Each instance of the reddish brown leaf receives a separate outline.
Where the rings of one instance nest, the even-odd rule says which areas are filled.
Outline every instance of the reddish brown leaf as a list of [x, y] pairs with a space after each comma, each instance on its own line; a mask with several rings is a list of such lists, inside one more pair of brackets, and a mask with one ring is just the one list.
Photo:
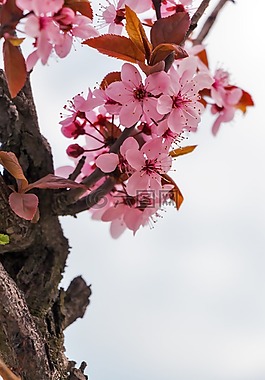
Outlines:
[[19, 163], [17, 158], [13, 152], [10, 152], [0, 151], [0, 163], [16, 180], [18, 184], [18, 191], [22, 191], [28, 186], [28, 182], [24, 175], [23, 171]]
[[165, 60], [173, 51], [176, 59], [184, 58], [188, 56], [187, 52], [180, 46], [175, 44], [163, 43], [164, 44], [159, 44], [153, 51], [150, 58], [150, 65], [154, 65], [159, 62]]
[[90, 2], [87, 0], [65, 0], [65, 2], [64, 6], [68, 7], [75, 11], [76, 12], [78, 12], [92, 20], [93, 18], [93, 11]]
[[159, 44], [168, 43], [173, 43], [177, 45], [180, 45], [184, 38], [189, 28], [190, 24], [190, 20], [189, 16], [187, 12], [178, 12], [166, 18], [162, 18], [156, 21], [151, 29], [151, 41], [154, 47], [158, 46]]
[[121, 81], [121, 72], [112, 72], [108, 74], [103, 78], [103, 79], [100, 85], [100, 88], [104, 90], [112, 83], [116, 81]]
[[149, 42], [142, 24], [137, 15], [134, 11], [127, 6], [125, 4], [126, 16], [126, 29], [129, 36], [129, 37], [132, 41], [145, 55], [147, 60], [149, 60], [150, 54], [151, 54], [152, 46]]
[[184, 198], [179, 188], [172, 178], [168, 175], [167, 174], [163, 174], [162, 177], [162, 184], [168, 184], [173, 185], [173, 189], [171, 190], [170, 191], [170, 197], [175, 203], [177, 210], [179, 210], [182, 203], [183, 203], [184, 199]]
[[157, 72], [164, 71], [165, 66], [165, 62], [164, 61], [160, 61], [154, 65], [147, 65], [143, 62], [139, 62], [138, 64], [142, 71], [148, 76], [153, 73]]
[[32, 220], [37, 212], [38, 206], [39, 201], [37, 196], [34, 194], [27, 194], [14, 192], [10, 194], [9, 199], [9, 204], [12, 210], [20, 217], [27, 220]]
[[205, 65], [209, 68], [208, 57], [207, 58], [207, 53], [205, 49], [204, 49], [201, 51], [197, 54], [196, 54], [204, 64]]
[[130, 62], [135, 63], [138, 61], [144, 62], [145, 56], [143, 52], [137, 48], [137, 47], [130, 39], [123, 36], [106, 34], [101, 36], [89, 39], [82, 43], [85, 44], [96, 49], [103, 54]]
[[27, 77], [25, 60], [22, 54], [19, 49], [19, 47], [15, 46], [6, 39], [3, 45], [4, 67], [7, 79], [8, 85], [9, 90], [12, 98], [14, 98], [22, 88], [24, 85]]
[[[252, 106], [254, 106], [254, 102], [250, 94], [247, 92], [243, 90], [242, 89], [243, 93], [242, 96], [237, 105], [235, 106], [239, 109], [244, 113], [246, 113], [247, 109], [247, 107]], [[236, 86], [230, 86], [227, 88], [231, 89], [236, 88]]]
[[23, 14], [22, 10], [16, 6], [16, 1], [14, 0], [8, 0], [5, 4], [1, 6], [0, 15], [0, 24], [8, 26], [5, 31], [6, 32], [10, 32], [15, 29], [16, 26]]
[[87, 189], [85, 185], [81, 184], [78, 183], [71, 180], [56, 176], [52, 174], [48, 174], [48, 175], [44, 177], [33, 183], [29, 184], [25, 190], [26, 192], [34, 188], [49, 189], [70, 188], [82, 188]]
[[194, 146], [188, 146], [180, 148], [175, 149], [169, 152], [169, 155], [172, 157], [176, 157], [190, 153], [198, 146], [196, 145], [192, 145]]

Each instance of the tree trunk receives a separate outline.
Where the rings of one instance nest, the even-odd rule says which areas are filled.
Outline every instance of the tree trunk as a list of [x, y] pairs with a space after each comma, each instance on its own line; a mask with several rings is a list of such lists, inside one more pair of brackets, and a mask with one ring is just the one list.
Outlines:
[[[34, 224], [18, 217], [10, 208], [8, 202], [8, 197], [10, 190], [8, 186], [14, 184], [10, 175], [5, 171], [0, 177], [0, 232], [9, 235], [10, 243], [6, 245], [0, 245], [0, 355], [5, 363], [18, 375], [24, 380], [87, 379], [83, 373], [85, 365], [78, 369], [74, 369], [74, 362], [69, 362], [64, 354], [64, 335], [63, 330], [77, 318], [82, 317], [89, 302], [90, 289], [81, 277], [74, 279], [68, 290], [58, 289], [69, 251], [68, 240], [64, 237], [58, 217], [53, 212], [52, 208], [55, 191], [49, 190], [38, 190], [40, 218], [38, 223]], [[29, 80], [15, 99], [10, 98], [4, 74], [0, 70], [0, 134], [1, 150], [10, 151], [15, 153], [24, 171], [25, 176], [30, 183], [54, 171], [50, 146], [40, 132]]]

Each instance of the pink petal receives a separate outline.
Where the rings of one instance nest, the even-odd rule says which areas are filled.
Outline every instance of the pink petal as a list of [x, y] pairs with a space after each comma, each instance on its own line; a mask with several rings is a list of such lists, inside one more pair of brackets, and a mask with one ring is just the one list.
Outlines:
[[120, 122], [123, 126], [128, 127], [130, 127], [139, 121], [142, 115], [143, 110], [142, 109], [141, 103], [138, 101], [134, 100], [129, 103], [124, 104], [121, 109], [120, 114]]
[[95, 162], [98, 168], [99, 167], [103, 172], [108, 173], [113, 172], [116, 168], [119, 162], [119, 159], [117, 154], [113, 153], [104, 153], [97, 157], [96, 161]]
[[133, 94], [132, 92], [125, 88], [125, 87], [124, 83], [120, 82], [115, 82], [110, 84], [105, 91], [106, 95], [110, 98], [122, 104], [129, 102], [130, 102], [134, 99]]
[[126, 226], [122, 219], [115, 219], [115, 220], [111, 222], [110, 229], [110, 233], [112, 237], [112, 238], [116, 239], [120, 237], [122, 233], [126, 230]]
[[242, 96], [243, 92], [242, 90], [238, 88], [235, 88], [228, 92], [227, 91], [227, 96], [226, 100], [229, 105], [233, 105], [237, 104]]
[[72, 36], [67, 33], [66, 33], [62, 35], [61, 36], [60, 44], [56, 44], [55, 47], [56, 54], [61, 58], [63, 58], [67, 56], [70, 52], [72, 45]]
[[128, 180], [128, 182], [126, 188], [127, 193], [132, 196], [135, 196], [142, 192], [146, 191], [148, 189], [149, 179], [148, 175], [142, 174], [139, 172], [135, 172]]
[[130, 149], [132, 149], [138, 151], [139, 149], [139, 145], [137, 141], [136, 141], [134, 137], [128, 137], [123, 143], [120, 148], [120, 152], [125, 158], [126, 156], [126, 152]]
[[142, 214], [143, 214], [141, 210], [134, 208], [130, 208], [132, 209], [128, 209], [128, 210], [124, 216], [124, 221], [127, 227], [135, 233], [140, 228], [142, 221]]
[[172, 100], [170, 96], [166, 95], [163, 95], [159, 97], [157, 104], [157, 109], [159, 113], [163, 115], [163, 114], [167, 114], [167, 113], [171, 112], [172, 108]]
[[26, 60], [26, 64], [27, 72], [30, 72], [35, 65], [39, 59], [38, 53], [36, 49], [35, 51], [34, 51], [28, 56]]
[[141, 152], [137, 149], [128, 149], [126, 153], [126, 158], [128, 162], [135, 170], [140, 171], [141, 169], [145, 164], [145, 159], [142, 152]]
[[155, 95], [158, 95], [165, 92], [169, 85], [170, 81], [169, 76], [164, 72], [157, 72], [159, 73], [154, 73], [148, 76], [145, 81], [146, 89], [149, 92]]
[[162, 139], [160, 138], [156, 138], [151, 140], [150, 140], [143, 145], [141, 149], [141, 152], [145, 153], [148, 158], [149, 159], [153, 159], [157, 157], [158, 157], [160, 151], [161, 154], [162, 146]]
[[101, 220], [105, 222], [112, 221], [116, 219], [121, 217], [123, 215], [124, 211], [125, 205], [121, 204], [122, 205], [113, 206], [109, 208], [102, 214], [101, 219]]
[[142, 79], [140, 74], [136, 67], [135, 68], [132, 64], [126, 63], [122, 65], [121, 76], [122, 80], [125, 84], [125, 85], [131, 89], [135, 89], [137, 87], [142, 83]]
[[185, 125], [185, 119], [182, 113], [177, 109], [173, 109], [169, 116], [168, 117], [168, 126], [173, 132], [178, 133], [182, 131]]

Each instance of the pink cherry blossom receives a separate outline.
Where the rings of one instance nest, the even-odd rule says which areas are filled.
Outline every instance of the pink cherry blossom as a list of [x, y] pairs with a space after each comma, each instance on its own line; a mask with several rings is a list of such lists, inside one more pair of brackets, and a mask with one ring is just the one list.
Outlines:
[[101, 24], [101, 27], [108, 26], [108, 33], [112, 34], [116, 34], [120, 35], [122, 32], [124, 26], [125, 14], [125, 7], [119, 4], [115, 5], [111, 3], [111, 2], [107, 0], [108, 4], [108, 5], [104, 10], [102, 13], [102, 17], [103, 21]]
[[119, 115], [121, 108], [121, 104], [115, 101], [108, 96], [107, 95], [104, 89], [96, 89], [93, 92], [93, 96], [94, 94], [95, 98], [99, 99], [99, 103], [104, 104], [105, 111], [113, 115]]
[[16, 0], [16, 4], [20, 9], [25, 10], [32, 11], [37, 15], [49, 14], [53, 14], [57, 12], [63, 7], [64, 1], [65, 0]]
[[122, 67], [121, 76], [122, 81], [112, 83], [107, 87], [106, 92], [107, 96], [114, 100], [122, 105], [120, 112], [120, 121], [123, 126], [128, 127], [132, 126], [144, 116], [147, 120], [157, 120], [161, 118], [161, 114], [158, 113], [156, 109], [157, 101], [157, 95], [159, 95], [166, 89], [169, 82], [169, 78], [165, 72], [160, 72], [149, 75], [145, 80], [144, 85], [141, 76], [136, 67], [126, 62]]
[[182, 60], [176, 70], [173, 65], [169, 72], [170, 80], [171, 78], [168, 94], [164, 94], [159, 97], [157, 106], [158, 112], [167, 116], [166, 120], [169, 129], [175, 133], [179, 133], [185, 129], [196, 129], [198, 124], [202, 120], [200, 116], [204, 108], [202, 104], [198, 101], [200, 100], [199, 91], [210, 86], [213, 81], [211, 77], [206, 73], [196, 74], [197, 66], [196, 59], [190, 57]]
[[242, 96], [243, 92], [240, 88], [234, 88], [229, 91], [227, 90], [224, 95], [222, 100], [223, 102], [223, 106], [221, 107], [214, 105], [211, 108], [211, 112], [214, 114], [218, 114], [218, 116], [214, 123], [212, 127], [212, 131], [213, 135], [216, 135], [219, 130], [220, 126], [222, 123], [231, 121], [234, 117], [236, 110], [236, 106]]
[[166, 173], [171, 169], [172, 159], [168, 154], [169, 145], [163, 144], [161, 138], [156, 138], [145, 143], [140, 150], [133, 148], [127, 150], [125, 154], [128, 163], [135, 171], [128, 180], [126, 190], [129, 195], [134, 196], [146, 190], [152, 190], [156, 193], [162, 188], [161, 175]]
[[64, 109], [70, 113], [71, 114], [64, 119], [65, 120], [60, 121], [60, 124], [64, 127], [70, 126], [73, 122], [78, 121], [80, 125], [81, 123], [82, 125], [85, 120], [86, 122], [86, 114], [98, 106], [102, 104], [102, 100], [94, 97], [92, 92], [89, 88], [88, 93], [86, 100], [82, 95], [79, 94], [74, 97], [71, 101], [68, 101], [68, 104], [64, 106]]
[[162, 17], [166, 17], [173, 14], [177, 12], [183, 12], [187, 11], [190, 7], [192, 3], [192, 0], [179, 0], [181, 1], [175, 0], [163, 0], [161, 4], [161, 11]]
[[229, 84], [229, 73], [221, 69], [217, 69], [214, 75], [214, 83], [212, 84], [211, 91], [211, 96], [219, 108], [223, 106], [224, 99], [226, 96], [226, 89], [225, 89]]
[[152, 0], [123, 0], [119, 2], [120, 4], [123, 3], [130, 7], [133, 10], [137, 13], [142, 13], [152, 9], [153, 3], [152, 5]]
[[156, 215], [159, 208], [159, 203], [158, 199], [154, 199], [152, 194], [148, 193], [134, 197], [126, 195], [127, 194], [118, 193], [117, 194], [113, 194], [113, 198], [117, 201], [112, 205], [106, 207], [104, 211], [101, 215], [101, 220], [107, 222], [111, 222], [110, 231], [112, 237], [117, 238], [128, 228], [135, 234], [140, 227], [152, 223], [152, 221]]

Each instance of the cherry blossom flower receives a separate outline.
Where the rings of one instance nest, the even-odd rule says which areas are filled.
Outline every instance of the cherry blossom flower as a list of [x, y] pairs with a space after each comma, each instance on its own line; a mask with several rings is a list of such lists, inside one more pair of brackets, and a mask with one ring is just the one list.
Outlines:
[[169, 72], [170, 80], [171, 78], [168, 94], [164, 94], [159, 97], [157, 106], [158, 112], [167, 116], [166, 120], [169, 129], [175, 133], [179, 133], [185, 129], [192, 129], [196, 130], [197, 126], [201, 119], [200, 116], [204, 108], [202, 104], [198, 101], [200, 100], [199, 91], [210, 86], [214, 80], [206, 73], [196, 74], [197, 66], [196, 59], [192, 57], [183, 59], [180, 63], [179, 66], [176, 70], [173, 65]]
[[140, 194], [135, 197], [129, 196], [125, 194], [116, 193], [118, 194], [113, 194], [113, 198], [117, 201], [112, 205], [105, 209], [101, 216], [101, 220], [105, 222], [111, 222], [110, 229], [111, 236], [114, 238], [118, 238], [127, 228], [133, 231], [134, 235], [140, 227], [152, 223], [153, 220], [159, 208], [159, 204], [158, 199], [154, 199], [151, 193]]
[[93, 91], [93, 95], [96, 96], [94, 97], [100, 100], [98, 101], [102, 103], [100, 104], [104, 104], [104, 107], [107, 112], [113, 115], [119, 115], [121, 108], [121, 104], [115, 101], [109, 97], [105, 91], [106, 90], [100, 89], [96, 89]]
[[33, 11], [37, 16], [45, 14], [53, 14], [57, 12], [63, 7], [64, 1], [65, 0], [16, 0], [16, 4], [20, 9], [24, 10]]
[[237, 108], [236, 107], [239, 101], [242, 96], [243, 92], [242, 90], [236, 87], [236, 88], [231, 89], [230, 91], [226, 91], [222, 98], [223, 105], [224, 106], [220, 107], [217, 105], [213, 105], [211, 108], [211, 112], [214, 114], [218, 114], [218, 116], [214, 123], [212, 127], [212, 131], [213, 135], [216, 135], [219, 130], [221, 123], [231, 121], [234, 117]]
[[67, 7], [62, 7], [62, 2], [52, 1], [35, 2], [27, 0], [20, 0], [19, 5], [24, 9], [32, 10], [36, 13], [27, 15], [24, 29], [26, 34], [35, 39], [34, 46], [36, 48], [28, 57], [26, 62], [28, 72], [32, 69], [39, 59], [41, 60], [42, 64], [46, 64], [51, 53], [54, 50], [59, 57], [63, 58], [67, 56], [71, 50], [73, 38], [76, 37], [84, 39], [97, 36], [99, 34], [93, 26], [90, 18], [77, 14], [71, 9]]
[[226, 96], [226, 88], [229, 84], [229, 73], [221, 69], [217, 69], [214, 75], [214, 83], [212, 84], [211, 91], [211, 96], [213, 100], [214, 100], [218, 107], [222, 107], [223, 105], [224, 100]]
[[169, 145], [163, 144], [161, 138], [156, 138], [145, 143], [140, 150], [135, 148], [129, 149], [125, 152], [125, 156], [128, 163], [135, 171], [128, 180], [126, 190], [129, 195], [134, 196], [146, 190], [152, 189], [156, 194], [162, 188], [161, 175], [166, 173], [171, 169], [172, 159], [168, 154]]
[[125, 10], [124, 6], [120, 8], [120, 5], [115, 5], [111, 3], [107, 0], [108, 4], [108, 5], [104, 10], [102, 13], [102, 19], [104, 20], [102, 24], [101, 23], [101, 27], [108, 26], [108, 33], [112, 34], [116, 34], [120, 35], [122, 32], [124, 25], [123, 21], [125, 20]]
[[100, 27], [108, 26], [108, 33], [112, 34], [116, 34], [120, 35], [123, 31], [125, 16], [125, 5], [129, 6], [133, 10], [138, 13], [144, 12], [152, 8], [152, 0], [119, 0], [117, 4], [115, 0], [113, 2], [106, 0], [108, 5], [103, 7], [102, 15], [99, 16], [102, 21]]
[[163, 0], [161, 3], [161, 13], [162, 17], [166, 17], [173, 14], [177, 12], [184, 12], [188, 10], [192, 4], [192, 0]]
[[64, 119], [65, 120], [60, 121], [60, 124], [64, 127], [71, 125], [73, 122], [77, 120], [83, 122], [86, 118], [86, 114], [98, 106], [102, 104], [102, 100], [94, 97], [92, 92], [89, 88], [88, 93], [86, 100], [82, 95], [79, 94], [74, 97], [71, 101], [68, 101], [68, 104], [64, 106], [64, 109], [70, 113], [71, 114]]
[[158, 113], [156, 109], [157, 101], [157, 96], [161, 94], [166, 89], [169, 82], [169, 78], [165, 72], [160, 72], [149, 75], [145, 80], [144, 84], [142, 83], [142, 79], [140, 74], [136, 67], [126, 62], [122, 67], [121, 76], [122, 81], [111, 83], [105, 91], [108, 97], [121, 104], [122, 106], [120, 112], [120, 121], [123, 126], [128, 127], [132, 126], [144, 116], [147, 120], [157, 120], [161, 118], [161, 114]]

